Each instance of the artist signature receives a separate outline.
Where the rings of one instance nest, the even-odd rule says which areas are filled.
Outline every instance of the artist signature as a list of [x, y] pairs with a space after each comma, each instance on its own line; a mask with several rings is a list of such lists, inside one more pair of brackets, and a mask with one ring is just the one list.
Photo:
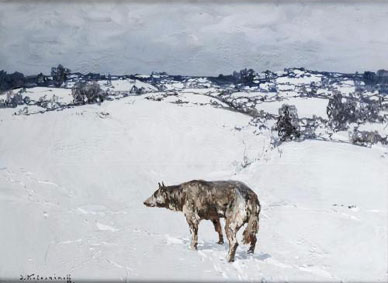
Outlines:
[[54, 276], [44, 276], [37, 274], [32, 273], [34, 274], [20, 275], [20, 276], [19, 280], [38, 281], [60, 281], [68, 283], [74, 283], [76, 282], [72, 281], [70, 273], [65, 276], [58, 276], [54, 274]]

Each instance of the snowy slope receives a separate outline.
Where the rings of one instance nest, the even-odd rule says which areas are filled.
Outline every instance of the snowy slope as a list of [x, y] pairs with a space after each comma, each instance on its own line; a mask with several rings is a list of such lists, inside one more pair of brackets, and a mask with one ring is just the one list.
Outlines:
[[326, 99], [312, 98], [302, 98], [299, 97], [295, 98], [291, 98], [280, 101], [262, 103], [256, 106], [257, 111], [263, 110], [266, 112], [277, 115], [280, 107], [284, 104], [295, 105], [298, 110], [299, 117], [311, 118], [315, 115], [322, 118], [327, 119], [327, 115], [326, 110], [328, 102]]
[[[0, 234], [0, 278], [19, 278], [19, 274], [71, 274], [73, 280], [90, 279], [239, 280], [256, 280], [383, 281], [387, 281], [387, 205], [388, 155], [386, 147], [364, 148], [346, 144], [312, 141], [286, 143], [271, 151], [268, 136], [254, 134], [254, 128], [248, 125], [251, 117], [202, 104], [209, 99], [196, 95], [183, 94], [183, 100], [195, 103], [174, 104], [172, 100], [152, 101], [143, 96], [129, 97], [114, 101], [28, 116], [14, 116], [15, 109], [0, 110], [0, 225], [5, 228]], [[195, 178], [212, 180], [233, 179], [244, 181], [257, 192], [263, 206], [256, 253], [251, 257], [246, 254], [247, 247], [240, 244], [234, 264], [226, 263], [227, 244], [221, 246], [216, 244], [217, 236], [210, 222], [202, 222], [199, 231], [199, 251], [189, 250], [189, 230], [182, 214], [155, 208], [146, 208], [142, 203], [157, 187], [157, 182], [164, 181], [168, 186]]]
[[121, 79], [119, 80], [113, 80], [109, 83], [108, 81], [99, 81], [99, 83], [102, 89], [106, 90], [108, 89], [114, 91], [124, 91], [128, 92], [130, 91], [132, 87], [136, 86], [138, 88], [143, 88], [151, 92], [151, 91], [155, 91], [158, 89], [153, 86], [149, 84], [145, 83], [142, 82], [138, 80], [125, 79]]

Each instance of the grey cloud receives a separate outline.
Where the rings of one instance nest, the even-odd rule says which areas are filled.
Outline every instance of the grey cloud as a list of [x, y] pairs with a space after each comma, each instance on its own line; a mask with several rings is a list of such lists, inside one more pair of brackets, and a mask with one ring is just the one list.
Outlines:
[[280, 70], [286, 67], [304, 67], [313, 69], [349, 72], [387, 68], [388, 55], [386, 51], [388, 44], [388, 2], [376, 2], [368, 4], [357, 2], [351, 3], [297, 2], [289, 4], [284, 2], [246, 3], [230, 2], [226, 5], [204, 2], [155, 2], [144, 4], [137, 2], [86, 2], [50, 2], [42, 1], [18, 2], [0, 2], [0, 67], [10, 72], [17, 70], [26, 73], [49, 72], [50, 67], [61, 63], [75, 71], [110, 73], [149, 73], [154, 70], [177, 74], [208, 75], [226, 74], [248, 66], [257, 70]]

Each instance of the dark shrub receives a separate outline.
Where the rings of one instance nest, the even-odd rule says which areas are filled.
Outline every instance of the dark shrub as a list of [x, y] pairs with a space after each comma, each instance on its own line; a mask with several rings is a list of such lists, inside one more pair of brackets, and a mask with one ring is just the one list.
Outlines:
[[102, 90], [97, 82], [93, 82], [91, 83], [78, 83], [73, 87], [72, 92], [73, 100], [74, 104], [85, 104], [100, 103], [104, 101], [108, 95], [108, 93]]
[[347, 128], [347, 123], [351, 123], [356, 121], [356, 110], [357, 106], [355, 100], [350, 100], [342, 97], [341, 93], [336, 93], [333, 97], [329, 99], [329, 102], [327, 108], [327, 113], [331, 127], [336, 130], [343, 130]]
[[341, 93], [337, 93], [330, 99], [327, 108], [327, 113], [329, 120], [329, 125], [335, 130], [344, 130], [348, 128], [348, 124], [352, 123], [369, 121], [372, 122], [377, 121], [379, 118], [378, 114], [380, 109], [380, 106], [378, 102], [365, 100], [363, 101], [359, 101], [354, 98], [348, 98], [342, 97]]
[[23, 98], [21, 92], [14, 93], [13, 91], [8, 91], [6, 95], [5, 106], [6, 107], [14, 108], [20, 105], [24, 104]]
[[70, 69], [64, 67], [60, 64], [59, 63], [58, 67], [52, 67], [51, 70], [51, 75], [53, 78], [54, 83], [56, 87], [60, 87], [62, 84], [67, 78], [67, 77], [70, 73], [71, 72]]
[[377, 81], [377, 77], [375, 73], [374, 72], [366, 71], [365, 73], [364, 71], [363, 77], [362, 77], [365, 84], [370, 85], [375, 84]]
[[276, 129], [278, 132], [278, 137], [279, 135], [281, 141], [292, 140], [293, 140], [300, 137], [300, 129], [298, 120], [298, 116], [296, 106], [292, 105], [283, 104], [281, 108], [279, 110], [279, 116], [276, 125]]
[[25, 78], [23, 74], [19, 72], [15, 72], [11, 74], [6, 74], [8, 73], [2, 70], [0, 72], [0, 91], [11, 90], [9, 89], [19, 88], [23, 87], [25, 82]]

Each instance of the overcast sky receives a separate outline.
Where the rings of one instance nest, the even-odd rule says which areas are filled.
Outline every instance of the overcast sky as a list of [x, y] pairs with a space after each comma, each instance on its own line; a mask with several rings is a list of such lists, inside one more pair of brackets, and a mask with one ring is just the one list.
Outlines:
[[257, 4], [250, 2], [241, 3], [230, 1], [219, 4], [202, 1], [191, 2], [163, 1], [144, 4], [139, 2], [91, 1], [74, 2], [52, 1], [16, 1], [4, 2], [0, 1], [0, 68], [10, 72], [17, 70], [27, 74], [42, 72], [49, 73], [50, 67], [61, 63], [73, 71], [109, 73], [115, 74], [146, 73], [153, 71], [165, 71], [172, 74], [209, 75], [227, 74], [246, 67], [260, 71], [268, 69], [275, 71], [288, 67], [303, 67], [318, 70], [350, 72], [388, 68], [388, 2], [361, 3], [357, 2], [303, 2], [288, 4], [282, 0]]

